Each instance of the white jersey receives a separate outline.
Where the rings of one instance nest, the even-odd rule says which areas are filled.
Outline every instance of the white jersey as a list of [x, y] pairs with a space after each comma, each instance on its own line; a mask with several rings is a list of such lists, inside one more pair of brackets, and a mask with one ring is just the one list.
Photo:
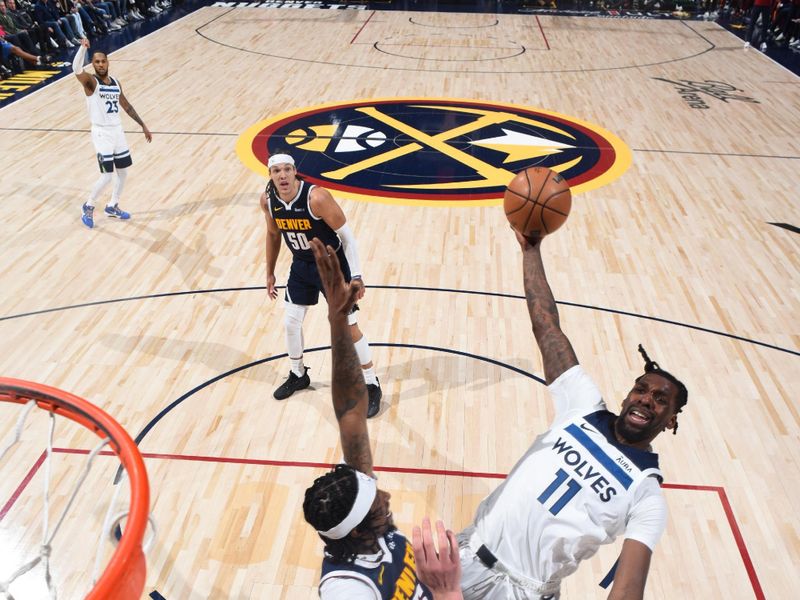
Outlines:
[[576, 570], [580, 561], [593, 555], [602, 544], [610, 543], [622, 533], [653, 548], [663, 532], [666, 522], [666, 507], [659, 484], [661, 478], [657, 454], [617, 443], [612, 426], [617, 416], [607, 410], [599, 390], [579, 364], [564, 373], [549, 387], [555, 401], [557, 414], [551, 429], [537, 438], [503, 483], [479, 505], [474, 524], [461, 535], [471, 537], [472, 544], [485, 545], [507, 571], [545, 585], [543, 589], [557, 591], [559, 581]]
[[111, 83], [105, 84], [96, 76], [94, 76], [98, 82], [92, 95], [86, 97], [90, 120], [93, 127], [121, 127], [120, 109], [120, 105], [119, 101], [121, 93], [121, 88], [118, 82], [113, 78], [109, 77]]

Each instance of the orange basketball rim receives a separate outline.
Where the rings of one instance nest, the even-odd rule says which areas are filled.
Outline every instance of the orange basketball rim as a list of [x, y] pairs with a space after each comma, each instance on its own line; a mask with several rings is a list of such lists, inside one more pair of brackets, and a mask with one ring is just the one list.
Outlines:
[[0, 401], [22, 404], [34, 400], [39, 408], [69, 419], [92, 431], [102, 439], [109, 438], [111, 448], [124, 466], [130, 481], [130, 510], [122, 536], [106, 568], [85, 600], [132, 600], [140, 598], [145, 585], [146, 565], [142, 544], [149, 513], [149, 485], [144, 462], [136, 444], [122, 426], [104, 411], [76, 395], [43, 384], [10, 378], [0, 378]]

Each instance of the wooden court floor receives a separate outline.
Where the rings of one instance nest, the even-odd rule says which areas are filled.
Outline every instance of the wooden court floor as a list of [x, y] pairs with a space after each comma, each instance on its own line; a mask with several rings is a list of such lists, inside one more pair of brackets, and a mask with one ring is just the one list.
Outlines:
[[[140, 439], [150, 478], [158, 536], [149, 555], [145, 597], [175, 599], [315, 598], [322, 546], [301, 515], [302, 492], [341, 453], [330, 398], [329, 335], [323, 306], [309, 312], [304, 329], [313, 387], [279, 404], [270, 395], [286, 374], [282, 302], [270, 302], [264, 290], [264, 225], [257, 201], [265, 180], [240, 162], [235, 147], [240, 135], [259, 121], [320, 104], [374, 98], [453, 98], [533, 107], [573, 117], [613, 132], [631, 149], [631, 166], [614, 181], [576, 194], [569, 222], [542, 245], [564, 329], [614, 411], [642, 366], [635, 347], [642, 342], [654, 358], [685, 381], [691, 393], [677, 433], [657, 439], [671, 520], [650, 569], [646, 598], [794, 598], [800, 561], [800, 412], [797, 401], [800, 384], [800, 216], [800, 80], [756, 51], [743, 52], [737, 39], [713, 23], [445, 13], [291, 10], [204, 8], [110, 55], [110, 70], [155, 136], [148, 146], [135, 123], [123, 116], [134, 161], [121, 204], [134, 215], [128, 223], [101, 217], [91, 232], [79, 222], [79, 208], [97, 175], [82, 90], [70, 76], [0, 111], [0, 191], [0, 375], [39, 381], [71, 391], [103, 407]], [[385, 397], [380, 415], [369, 423], [381, 486], [391, 492], [395, 521], [404, 532], [429, 513], [459, 530], [553, 416], [522, 295], [520, 256], [500, 206], [426, 206], [339, 198], [358, 239], [368, 289], [359, 321], [371, 342]], [[0, 580], [40, 544], [45, 419], [36, 419], [3, 464], [0, 482]], [[54, 545], [53, 569], [64, 599], [84, 594], [116, 463], [101, 456]], [[56, 431], [53, 506], [60, 507], [93, 439], [67, 424]], [[598, 583], [613, 562], [619, 545], [606, 547], [563, 584], [564, 598], [603, 598]], [[721, 82], [738, 90], [720, 98], [701, 94], [708, 108], [692, 108], [673, 82]], [[18, 597], [41, 597], [40, 571], [19, 582]], [[13, 433], [17, 410], [1, 406], [0, 441]], [[290, 261], [284, 248], [277, 269], [285, 279]]]

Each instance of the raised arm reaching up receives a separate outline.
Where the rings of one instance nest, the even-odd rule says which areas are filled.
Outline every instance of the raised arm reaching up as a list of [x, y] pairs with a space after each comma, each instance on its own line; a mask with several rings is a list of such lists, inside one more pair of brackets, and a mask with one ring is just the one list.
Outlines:
[[525, 294], [534, 334], [543, 359], [545, 377], [548, 385], [570, 368], [579, 363], [569, 340], [561, 329], [557, 307], [546, 276], [540, 250], [542, 238], [528, 240], [515, 231], [523, 252], [523, 277]]
[[334, 410], [340, 429], [340, 437], [345, 460], [349, 465], [363, 473], [373, 476], [373, 467], [366, 420], [368, 399], [366, 384], [361, 373], [361, 367], [349, 329], [347, 318], [360, 292], [360, 286], [345, 282], [335, 250], [330, 246], [325, 246], [315, 237], [310, 242], [328, 303], [328, 317], [331, 329], [332, 363], [332, 394]]

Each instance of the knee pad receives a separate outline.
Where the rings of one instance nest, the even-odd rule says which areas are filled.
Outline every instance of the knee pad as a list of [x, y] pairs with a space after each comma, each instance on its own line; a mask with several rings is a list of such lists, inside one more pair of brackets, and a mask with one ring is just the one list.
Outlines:
[[372, 355], [370, 347], [366, 338], [362, 332], [362, 337], [356, 342], [354, 344], [357, 356], [361, 365], [369, 364], [372, 360]]
[[287, 329], [294, 329], [301, 328], [308, 309], [309, 307], [286, 302], [285, 307], [284, 322]]
[[307, 306], [293, 304], [286, 302], [285, 309], [284, 319], [287, 349], [289, 357], [295, 359], [302, 357], [304, 346], [302, 327], [303, 321], [308, 308]]

